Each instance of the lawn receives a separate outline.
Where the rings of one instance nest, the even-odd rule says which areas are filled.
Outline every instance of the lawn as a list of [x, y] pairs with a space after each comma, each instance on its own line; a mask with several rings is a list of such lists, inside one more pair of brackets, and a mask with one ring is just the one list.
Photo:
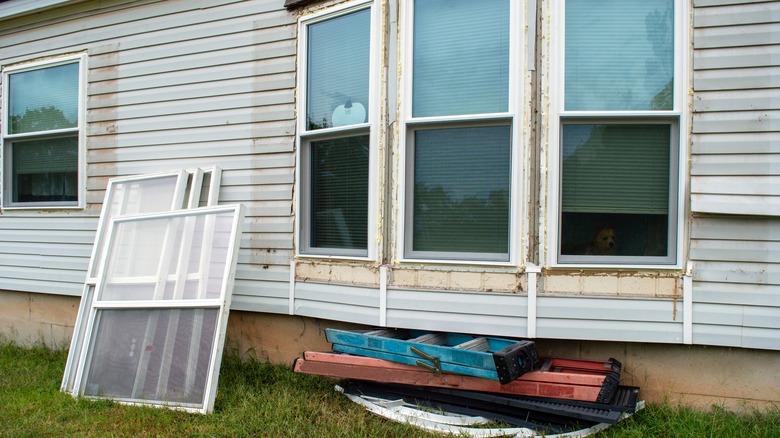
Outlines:
[[[207, 416], [177, 412], [165, 409], [126, 406], [106, 401], [77, 400], [58, 391], [67, 354], [62, 351], [51, 351], [44, 348], [25, 349], [7, 344], [0, 345], [0, 436], [232, 436], [305, 437], [401, 437], [405, 438], [437, 436], [371, 415], [333, 390], [333, 382], [323, 378], [293, 373], [289, 366], [263, 364], [255, 361], [242, 362], [228, 348], [223, 363], [214, 413]], [[598, 435], [598, 437], [780, 437], [780, 411], [737, 415], [715, 408], [708, 412], [698, 412], [690, 409], [666, 405], [650, 405], [643, 411]]]

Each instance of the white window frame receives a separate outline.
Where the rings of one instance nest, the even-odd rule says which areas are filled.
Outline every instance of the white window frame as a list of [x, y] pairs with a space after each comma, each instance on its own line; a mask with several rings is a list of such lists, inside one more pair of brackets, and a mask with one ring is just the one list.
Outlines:
[[[517, 266], [521, 261], [521, 242], [522, 230], [527, 228], [525, 221], [525, 204], [528, 198], [527, 185], [523, 184], [527, 174], [523, 164], [527, 156], [524, 106], [527, 102], [524, 84], [526, 78], [524, 29], [525, 9], [519, 0], [510, 0], [509, 62], [508, 71], [509, 79], [507, 112], [496, 113], [427, 117], [412, 117], [414, 0], [403, 0], [401, 4], [400, 16], [401, 88], [399, 108], [398, 186], [402, 187], [397, 191], [396, 242], [398, 262], [433, 264], [503, 266]], [[412, 137], [416, 129], [435, 128], [459, 128], [485, 126], [509, 125], [511, 135], [510, 155], [511, 159], [508, 253], [505, 259], [499, 259], [493, 255], [471, 256], [467, 253], [450, 253], [446, 255], [420, 253], [414, 254], [411, 250], [412, 228], [408, 222], [412, 212], [408, 203], [413, 186], [407, 181], [410, 175], [413, 143]]]
[[[380, 37], [382, 4], [375, 4], [373, 0], [359, 0], [340, 4], [312, 14], [301, 17], [298, 24], [298, 76], [296, 156], [295, 205], [295, 215], [296, 227], [295, 240], [296, 256], [300, 258], [328, 258], [350, 260], [376, 260], [378, 252], [379, 168], [380, 164], [379, 149], [381, 132], [378, 128], [380, 119], [380, 58], [382, 41]], [[308, 28], [311, 25], [370, 8], [369, 93], [369, 106], [366, 110], [367, 122], [361, 124], [313, 130], [307, 130], [306, 117], [307, 93], [307, 62]], [[342, 138], [369, 134], [367, 238], [367, 251], [312, 247], [309, 243], [310, 233], [307, 215], [311, 208], [308, 179], [308, 162], [310, 144], [314, 141]]]
[[[3, 123], [0, 150], [0, 161], [3, 170], [2, 187], [2, 196], [0, 196], [0, 207], [4, 210], [38, 210], [45, 209], [72, 210], [85, 208], [86, 177], [85, 128], [86, 113], [85, 106], [86, 75], [87, 69], [87, 55], [83, 53], [65, 55], [40, 61], [35, 61], [4, 67], [2, 71], [2, 117]], [[72, 128], [38, 132], [14, 134], [8, 134], [9, 112], [9, 75], [48, 68], [71, 63], [79, 63], [78, 96], [78, 122], [76, 127]], [[54, 137], [73, 133], [77, 135], [78, 154], [77, 177], [77, 202], [12, 202], [12, 181], [10, 145], [12, 141], [21, 140], [31, 140], [39, 138]]]
[[[546, 185], [547, 219], [540, 223], [540, 237], [546, 237], [547, 247], [540, 245], [540, 259], [545, 260], [550, 267], [573, 268], [607, 268], [680, 270], [684, 264], [685, 220], [687, 209], [686, 195], [688, 191], [687, 174], [690, 116], [688, 108], [690, 80], [689, 67], [690, 46], [688, 25], [690, 17], [689, 4], [681, 0], [674, 0], [674, 71], [673, 109], [666, 111], [568, 111], [564, 110], [565, 62], [565, 0], [551, 4], [552, 11], [550, 27], [551, 55], [548, 90], [550, 99], [546, 146], [548, 150], [549, 163], [542, 159], [542, 167], [548, 170]], [[676, 203], [669, 202], [669, 242], [671, 255], [662, 261], [657, 257], [628, 256], [612, 257], [590, 256], [594, 259], [588, 262], [579, 260], [563, 263], [559, 262], [561, 199], [561, 135], [563, 120], [575, 121], [586, 120], [596, 123], [619, 123], [630, 121], [638, 124], [663, 122], [673, 120], [672, 132], [677, 131], [677, 154], [670, 161], [670, 198], [676, 195]], [[668, 147], [675, 148], [674, 140]], [[676, 165], [677, 175], [672, 173]]]

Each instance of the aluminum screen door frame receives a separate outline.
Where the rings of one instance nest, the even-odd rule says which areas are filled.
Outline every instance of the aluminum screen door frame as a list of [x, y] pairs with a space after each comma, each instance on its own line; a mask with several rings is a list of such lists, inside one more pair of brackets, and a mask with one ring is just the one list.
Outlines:
[[[113, 178], [108, 183], [89, 263], [73, 333], [60, 390], [76, 396], [74, 383], [84, 341], [84, 336], [87, 317], [102, 263], [102, 257], [105, 253], [106, 231], [111, 218], [138, 213], [145, 208], [149, 212], [175, 211], [184, 208], [193, 208], [204, 204], [208, 206], [217, 205], [221, 178], [221, 169], [218, 165], [205, 168], [201, 168]], [[140, 203], [141, 199], [135, 199], [127, 193], [128, 186], [136, 184], [137, 196], [144, 197], [144, 184], [168, 180], [173, 191], [169, 204], [157, 210], [150, 210]], [[209, 182], [205, 198], [201, 191], [206, 177]], [[187, 205], [183, 203], [188, 196]], [[114, 206], [118, 210], [113, 212]]]
[[[94, 398], [110, 398], [120, 403], [165, 406], [191, 412], [208, 413], [213, 407], [226, 329], [244, 213], [243, 205], [210, 207], [111, 219], [109, 229], [106, 268], [102, 270], [90, 308], [85, 335], [85, 348], [82, 349], [74, 385], [76, 395]], [[143, 397], [137, 385], [140, 378], [143, 387], [150, 366], [149, 359], [154, 342], [151, 337], [156, 333], [160, 309], [172, 310], [177, 318], [169, 317], [167, 332], [163, 341], [153, 347], [164, 353], [158, 374], [151, 376], [157, 379], [157, 390], [168, 385], [164, 367], [182, 363], [180, 348], [169, 335], [177, 333], [179, 309], [212, 309], [217, 311], [213, 336], [209, 345], [211, 349], [202, 395], [198, 404], [191, 401], [182, 402], [163, 398], [152, 399]], [[103, 396], [99, 394], [85, 394], [86, 385], [95, 354], [95, 339], [101, 336], [100, 316], [102, 312], [123, 313], [148, 311], [145, 339], [138, 352], [136, 371], [131, 396]], [[116, 231], [121, 227], [127, 228], [129, 233], [140, 230], [154, 221], [165, 222], [164, 239], [158, 243], [163, 248], [154, 266], [156, 278], [130, 275], [129, 280], [145, 278], [138, 283], [151, 286], [154, 291], [151, 299], [104, 299], [113, 259], [129, 253], [131, 259], [144, 254], [143, 248], [126, 251], [116, 240], [124, 235]], [[225, 242], [224, 267], [219, 276], [219, 292], [217, 297], [205, 298], [205, 285], [212, 277], [210, 252], [216, 233], [226, 233], [216, 228], [218, 215], [230, 216], [230, 231]], [[191, 348], [186, 351], [185, 363], [190, 357], [192, 348], [201, 348], [195, 345], [195, 330], [201, 336], [199, 323], [194, 317], [190, 335]], [[198, 269], [194, 274], [189, 271], [197, 234], [201, 239], [197, 261]], [[197, 283], [195, 297], [185, 297], [180, 288], [194, 279]], [[192, 385], [191, 375], [194, 371], [190, 360], [184, 374], [188, 385]], [[198, 217], [203, 217], [202, 233], [193, 224]], [[121, 284], [115, 275], [113, 285]], [[170, 293], [167, 288], [170, 284], [174, 285]], [[121, 286], [119, 294], [125, 294]], [[129, 295], [136, 293], [130, 290]]]

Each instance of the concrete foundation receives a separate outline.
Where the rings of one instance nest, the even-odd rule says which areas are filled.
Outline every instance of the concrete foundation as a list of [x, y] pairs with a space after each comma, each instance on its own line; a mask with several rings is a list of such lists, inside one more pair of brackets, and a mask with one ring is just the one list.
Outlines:
[[[777, 372], [780, 368], [780, 351], [699, 346], [554, 340], [538, 339], [536, 343], [540, 355], [582, 359], [605, 360], [611, 357], [622, 362], [621, 384], [641, 387], [641, 398], [651, 403], [664, 401], [702, 408], [715, 404], [737, 411], [756, 408], [780, 407], [780, 382], [777, 378]], [[246, 358], [252, 357], [260, 361], [289, 364], [305, 350], [327, 351], [331, 346], [325, 341], [324, 329], [329, 327], [348, 329], [362, 328], [357, 325], [304, 317], [233, 311], [229, 319], [226, 347]], [[79, 298], [20, 292], [0, 292], [0, 337], [26, 346], [43, 344], [52, 348], [67, 348], [76, 318], [79, 302]]]

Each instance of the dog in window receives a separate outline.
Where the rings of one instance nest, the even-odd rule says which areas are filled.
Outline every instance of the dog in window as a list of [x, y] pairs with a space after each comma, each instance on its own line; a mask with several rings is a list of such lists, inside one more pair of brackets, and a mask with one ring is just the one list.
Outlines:
[[615, 228], [611, 226], [604, 227], [598, 226], [592, 240], [588, 242], [580, 243], [564, 249], [562, 254], [581, 255], [599, 255], [603, 256], [616, 254], [617, 241]]

